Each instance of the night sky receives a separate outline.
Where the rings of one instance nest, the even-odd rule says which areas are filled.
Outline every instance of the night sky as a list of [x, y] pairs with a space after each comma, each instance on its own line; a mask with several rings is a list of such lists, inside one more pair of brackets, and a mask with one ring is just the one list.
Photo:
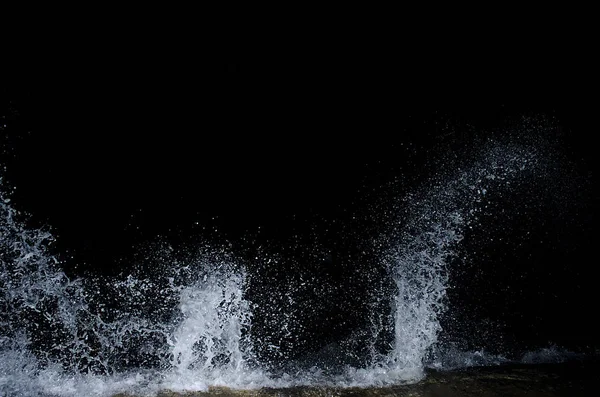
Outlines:
[[[373, 48], [371, 55], [362, 57], [323, 49], [259, 53], [238, 50], [201, 62], [178, 54], [158, 62], [150, 51], [139, 53], [90, 52], [73, 62], [58, 63], [24, 73], [14, 81], [16, 90], [3, 90], [1, 101], [0, 148], [4, 191], [14, 188], [11, 205], [29, 214], [32, 226], [48, 225], [57, 237], [56, 250], [66, 257], [65, 271], [113, 274], [127, 270], [127, 261], [118, 261], [133, 254], [144, 243], [160, 237], [175, 245], [197, 241], [231, 242], [254, 248], [268, 241], [286, 245], [298, 235], [312, 235], [325, 248], [344, 250], [337, 242], [355, 215], [364, 215], [370, 205], [391, 191], [396, 198], [426, 180], [433, 160], [446, 148], [459, 147], [487, 130], [498, 131], [531, 116], [553, 120], [561, 150], [588, 185], [574, 224], [555, 234], [572, 261], [582, 263], [591, 250], [594, 197], [592, 193], [594, 106], [589, 100], [587, 78], [578, 59], [568, 52], [539, 47], [510, 54], [510, 48], [473, 54], [467, 50], [433, 54], [417, 52], [399, 58]], [[562, 264], [552, 268], [570, 276], [558, 299], [548, 293], [539, 298], [556, 305], [565, 317], [575, 303], [596, 298], [586, 289], [592, 287], [587, 266], [569, 273]], [[490, 254], [481, 261], [499, 281], [511, 277], [514, 266], [499, 272], [496, 257], [515, 265], [528, 253]], [[540, 281], [542, 271], [533, 267], [518, 287], [556, 283], [556, 275]], [[537, 264], [556, 254], [536, 245]], [[507, 302], [531, 299], [531, 293], [508, 295]], [[556, 327], [544, 316], [535, 326]], [[586, 341], [592, 340], [593, 330], [587, 330]], [[489, 247], [490, 252], [502, 251], [502, 247]]]

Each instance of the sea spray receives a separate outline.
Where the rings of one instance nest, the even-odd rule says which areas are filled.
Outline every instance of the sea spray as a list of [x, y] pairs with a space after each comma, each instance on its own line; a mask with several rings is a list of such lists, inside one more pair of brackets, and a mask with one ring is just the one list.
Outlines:
[[180, 289], [178, 307], [181, 318], [169, 338], [168, 343], [170, 347], [170, 371], [166, 383], [171, 379], [170, 389], [182, 390], [189, 386], [185, 384], [191, 380], [195, 388], [204, 389], [210, 385], [231, 385], [246, 386], [244, 376], [251, 372], [252, 356], [252, 345], [247, 336], [251, 321], [251, 313], [249, 303], [243, 296], [245, 286], [243, 273], [227, 269], [228, 263], [221, 266], [203, 270], [204, 276], [192, 284]]
[[[136, 270], [114, 277], [69, 277], [60, 269], [61, 259], [51, 253], [52, 234], [43, 229], [26, 229], [4, 195], [0, 195], [0, 309], [0, 391], [7, 395], [109, 395], [120, 392], [151, 394], [160, 390], [204, 390], [213, 385], [247, 388], [311, 385], [362, 386], [397, 384], [421, 380], [426, 366], [442, 368], [494, 361], [482, 354], [459, 354], [441, 343], [441, 316], [459, 309], [449, 306], [448, 296], [450, 265], [462, 259], [459, 246], [467, 230], [478, 229], [480, 216], [504, 192], [531, 186], [532, 179], [544, 174], [549, 161], [536, 145], [490, 142], [472, 156], [444, 162], [444, 166], [403, 199], [395, 198], [394, 209], [381, 216], [381, 237], [375, 240], [369, 255], [385, 269], [386, 281], [371, 291], [370, 329], [357, 329], [323, 348], [319, 356], [341, 357], [338, 364], [330, 366], [326, 359], [309, 362], [310, 354], [304, 355], [302, 365], [274, 365], [268, 361], [294, 358], [294, 350], [306, 343], [297, 335], [303, 331], [302, 317], [318, 323], [322, 312], [310, 303], [319, 300], [332, 304], [343, 304], [330, 299], [341, 292], [306, 271], [269, 279], [251, 271], [222, 248], [193, 249], [180, 257], [168, 246], [144, 250]], [[368, 346], [368, 356], [348, 359], [358, 342]], [[280, 262], [258, 255], [268, 268], [279, 268]], [[527, 355], [524, 360], [535, 360], [535, 355]], [[255, 299], [260, 288], [263, 298]], [[261, 355], [257, 351], [274, 352]]]
[[[531, 183], [533, 178], [542, 176], [547, 159], [540, 158], [538, 148], [531, 146], [489, 142], [473, 157], [465, 160], [454, 160], [455, 166], [438, 170], [437, 174], [412, 193], [404, 200], [403, 219], [398, 222], [398, 228], [382, 237], [381, 246], [385, 246], [383, 259], [395, 284], [395, 291], [391, 300], [394, 323], [394, 335], [392, 348], [380, 365], [384, 367], [416, 374], [421, 373], [424, 367], [442, 356], [438, 339], [441, 331], [440, 318], [448, 311], [447, 292], [449, 285], [449, 264], [460, 259], [457, 254], [466, 229], [477, 227], [479, 213], [487, 210], [489, 201], [499, 197], [504, 191], [518, 188], [525, 181]], [[448, 166], [453, 162], [447, 160], [443, 165]]]
[[[439, 337], [442, 330], [440, 319], [448, 310], [447, 291], [449, 284], [450, 264], [459, 260], [460, 246], [466, 229], [477, 229], [479, 222], [478, 216], [488, 210], [491, 201], [498, 199], [506, 192], [532, 185], [535, 178], [546, 177], [547, 160], [535, 146], [489, 142], [473, 156], [455, 162], [454, 167], [442, 169], [398, 203], [398, 208], [387, 213], [395, 214], [382, 221], [383, 235], [374, 241], [372, 255], [377, 256], [386, 268], [391, 287], [382, 284], [371, 290], [372, 307], [379, 308], [382, 297], [388, 296], [391, 315], [391, 325], [385, 313], [371, 312], [371, 328], [365, 332], [353, 334], [358, 338], [364, 338], [371, 347], [365, 366], [346, 365], [341, 372], [331, 371], [331, 367], [322, 365], [298, 371], [289, 385], [313, 384], [331, 384], [345, 386], [361, 386], [394, 384], [417, 381], [423, 377], [425, 367], [451, 361], [447, 354], [459, 357], [440, 344]], [[471, 365], [476, 362], [505, 363], [504, 357], [496, 356], [480, 360], [485, 354], [464, 354], [463, 365]], [[393, 333], [387, 348], [376, 347], [376, 340], [384, 333]], [[349, 354], [327, 349], [323, 349], [332, 359]], [[315, 364], [319, 362], [320, 352], [313, 355]], [[299, 295], [300, 288], [296, 287], [291, 294]], [[336, 343], [343, 349], [344, 343]]]
[[95, 277], [70, 279], [60, 268], [58, 259], [50, 253], [49, 246], [54, 239], [49, 231], [27, 229], [5, 196], [0, 196], [1, 309], [0, 320], [0, 391], [6, 395], [107, 395], [126, 390], [157, 390], [163, 378], [165, 387], [175, 378], [184, 384], [185, 375], [202, 380], [200, 385], [231, 384], [247, 385], [242, 374], [252, 347], [243, 334], [250, 323], [249, 303], [243, 299], [244, 278], [243, 271], [234, 270], [233, 263], [211, 257], [212, 262], [201, 256], [183, 266], [164, 252], [168, 249], [157, 249], [146, 257], [159, 256], [168, 272], [142, 278], [129, 274], [113, 278]]
[[[49, 253], [49, 246], [54, 239], [46, 229], [30, 230], [24, 227], [18, 219], [19, 215], [9, 204], [9, 199], [0, 191], [0, 356], [1, 390], [9, 390], [13, 393], [28, 395], [26, 391], [41, 369], [57, 367], [65, 371], [76, 372], [89, 365], [93, 359], [91, 350], [85, 339], [85, 333], [80, 330], [82, 315], [89, 310], [81, 280], [68, 278], [58, 267], [58, 260]], [[31, 382], [23, 381], [30, 378]]]

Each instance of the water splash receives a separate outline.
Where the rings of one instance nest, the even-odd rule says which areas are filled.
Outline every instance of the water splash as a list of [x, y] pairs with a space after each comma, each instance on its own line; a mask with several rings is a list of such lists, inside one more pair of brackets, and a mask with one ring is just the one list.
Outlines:
[[[83, 394], [106, 395], [144, 385], [144, 391], [159, 387], [161, 378], [170, 387], [174, 379], [194, 378], [203, 380], [197, 387], [205, 388], [210, 384], [233, 384], [246, 384], [242, 376], [251, 347], [242, 334], [250, 322], [249, 303], [243, 299], [244, 278], [243, 271], [236, 271], [231, 263], [211, 262], [200, 268], [197, 260], [193, 272], [192, 266], [182, 267], [174, 262], [165, 264], [173, 273], [150, 279], [139, 279], [131, 275], [118, 279], [70, 279], [59, 267], [59, 261], [50, 253], [49, 244], [54, 240], [48, 231], [26, 229], [4, 197], [0, 196], [1, 269], [0, 276], [2, 314], [0, 318], [0, 390], [7, 395], [79, 395]], [[97, 386], [100, 381], [108, 383], [103, 387]], [[148, 378], [155, 378], [151, 386]]]
[[[120, 392], [153, 394], [162, 389], [182, 390], [204, 390], [215, 385], [243, 388], [276, 387], [307, 385], [367, 386], [415, 382], [422, 378], [426, 366], [451, 368], [495, 361], [482, 353], [462, 352], [440, 345], [441, 317], [448, 309], [449, 266], [458, 256], [458, 248], [466, 230], [478, 227], [478, 216], [486, 211], [490, 200], [546, 172], [547, 160], [536, 146], [490, 143], [478, 155], [465, 161], [446, 161], [447, 166], [402, 200], [381, 226], [386, 231], [375, 241], [373, 254], [386, 270], [390, 286], [372, 289], [373, 308], [381, 308], [381, 301], [388, 301], [389, 313], [372, 312], [369, 329], [357, 330], [348, 339], [323, 350], [327, 354], [349, 354], [358, 339], [369, 346], [367, 359], [357, 360], [364, 364], [331, 369], [316, 360], [313, 364], [273, 366], [265, 357], [287, 360], [287, 352], [301, 344], [296, 333], [301, 331], [299, 302], [310, 293], [319, 294], [317, 280], [307, 275], [293, 275], [284, 283], [273, 285], [246, 270], [233, 255], [214, 248], [189, 254], [182, 260], [168, 247], [152, 250], [162, 269], [153, 275], [129, 274], [113, 278], [70, 278], [60, 268], [61, 261], [51, 254], [52, 235], [48, 231], [27, 229], [10, 206], [6, 197], [0, 191], [0, 391], [6, 395], [110, 395]], [[263, 286], [272, 297], [270, 304], [249, 298], [248, 289]], [[262, 333], [255, 330], [257, 313], [261, 316]], [[391, 334], [388, 345], [376, 342], [385, 334]], [[279, 327], [282, 332], [264, 333], [265, 328]], [[270, 350], [274, 354], [261, 356], [256, 350]], [[272, 267], [272, 258], [259, 258]], [[531, 353], [522, 360], [536, 360]], [[504, 362], [502, 357], [495, 356], [496, 363]]]
[[215, 269], [190, 286], [181, 288], [179, 308], [181, 320], [169, 338], [171, 372], [165, 382], [171, 390], [184, 390], [191, 387], [204, 389], [211, 385], [245, 385], [249, 383], [243, 376], [251, 372], [250, 365], [252, 361], [252, 346], [245, 333], [251, 324], [251, 314], [249, 303], [243, 296], [245, 274]]
[[[443, 354], [449, 354], [447, 349], [442, 349], [438, 342], [441, 329], [440, 318], [448, 309], [447, 292], [449, 285], [449, 263], [457, 259], [458, 249], [466, 230], [477, 227], [479, 214], [487, 211], [488, 205], [508, 190], [514, 190], [525, 183], [532, 184], [535, 178], [546, 177], [547, 158], [540, 155], [540, 149], [533, 146], [521, 145], [501, 145], [490, 141], [478, 155], [467, 162], [455, 161], [455, 166], [440, 171], [418, 190], [407, 197], [404, 208], [404, 222], [394, 222], [401, 226], [385, 235], [379, 245], [385, 248], [384, 260], [395, 288], [391, 302], [394, 321], [394, 336], [391, 350], [377, 366], [407, 373], [410, 377], [422, 376], [424, 367]], [[446, 159], [445, 166], [453, 163]]]

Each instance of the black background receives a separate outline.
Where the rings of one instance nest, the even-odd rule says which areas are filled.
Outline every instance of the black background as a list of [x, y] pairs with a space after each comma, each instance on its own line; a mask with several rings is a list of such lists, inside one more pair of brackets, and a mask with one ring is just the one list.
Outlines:
[[[213, 53], [198, 46], [106, 44], [100, 38], [84, 50], [74, 45], [58, 52], [38, 53], [18, 74], [6, 73], [4, 79], [11, 83], [2, 96], [2, 160], [5, 191], [15, 187], [11, 205], [30, 214], [32, 225], [49, 225], [57, 236], [56, 249], [66, 257], [65, 271], [113, 274], [127, 270], [127, 262], [118, 260], [134, 253], [140, 244], [161, 236], [173, 244], [197, 240], [242, 241], [254, 248], [269, 240], [286, 244], [298, 235], [316, 236], [323, 246], [335, 249], [338, 231], [396, 179], [395, 194], [409, 191], [428, 177], [426, 169], [440, 149], [470, 139], [472, 132], [505, 128], [528, 116], [551, 118], [557, 127], [560, 149], [587, 184], [581, 191], [582, 206], [569, 226], [555, 225], [553, 247], [532, 243], [507, 255], [502, 246], [490, 246], [480, 265], [491, 280], [488, 284], [466, 276], [463, 280], [465, 308], [472, 304], [480, 317], [500, 317], [519, 325], [516, 337], [558, 340], [582, 348], [597, 343], [592, 313], [577, 314], [584, 306], [597, 304], [593, 291], [593, 215], [596, 201], [591, 174], [595, 166], [593, 85], [586, 53], [568, 43], [540, 37], [520, 44], [494, 42], [487, 45], [440, 43], [430, 46], [386, 43], [280, 42], [264, 48], [240, 42]], [[522, 239], [524, 219], [514, 219], [512, 239]], [[550, 218], [530, 228], [541, 235], [553, 226]], [[510, 278], [514, 292], [488, 287]], [[513, 276], [527, 266], [518, 280]], [[473, 304], [486, 299], [491, 305]]]

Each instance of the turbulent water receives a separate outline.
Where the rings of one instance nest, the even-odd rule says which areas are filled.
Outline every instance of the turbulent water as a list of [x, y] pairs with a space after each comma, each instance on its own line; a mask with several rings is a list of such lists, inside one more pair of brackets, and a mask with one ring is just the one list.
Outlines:
[[[236, 388], [287, 387], [302, 385], [368, 386], [410, 383], [422, 379], [426, 367], [446, 368], [501, 363], [509, 359], [479, 351], [461, 351], [440, 343], [440, 316], [453, 310], [448, 301], [449, 268], [466, 231], [478, 227], [478, 215], [487, 208], [488, 202], [519, 186], [545, 176], [549, 160], [537, 146], [489, 142], [466, 161], [446, 161], [447, 166], [393, 206], [399, 213], [386, 215], [381, 235], [372, 240], [374, 259], [383, 269], [388, 282], [370, 291], [364, 305], [373, 308], [364, 327], [346, 339], [321, 351], [318, 357], [351, 357], [358, 338], [362, 347], [356, 360], [302, 360], [289, 358], [286, 351], [293, 351], [299, 329], [297, 314], [301, 299], [318, 292], [317, 281], [299, 276], [283, 286], [271, 285], [226, 248], [204, 246], [180, 256], [166, 244], [147, 250], [145, 259], [160, 268], [150, 276], [135, 270], [118, 278], [68, 278], [61, 268], [61, 259], [49, 253], [53, 237], [48, 231], [27, 229], [10, 203], [6, 190], [0, 198], [0, 394], [10, 396], [67, 396], [90, 395], [106, 396], [121, 392], [152, 395], [160, 390], [201, 390], [220, 385]], [[558, 349], [527, 353], [522, 362], [536, 362], [565, 357]], [[272, 296], [272, 304], [253, 298], [250, 289], [260, 287]], [[255, 258], [264, 267], [275, 266], [273, 257]]]

